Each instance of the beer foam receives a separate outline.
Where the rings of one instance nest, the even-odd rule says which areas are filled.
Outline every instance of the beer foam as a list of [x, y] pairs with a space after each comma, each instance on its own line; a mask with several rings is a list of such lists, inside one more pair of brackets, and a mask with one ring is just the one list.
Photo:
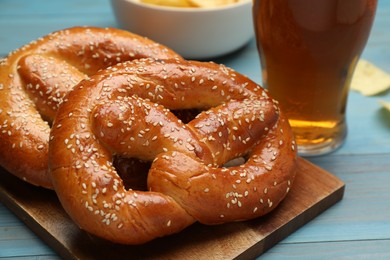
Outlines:
[[389, 89], [390, 89], [390, 74], [389, 74], [366, 60], [360, 59], [356, 67], [354, 75], [352, 79], [351, 85], [351, 89], [357, 91], [366, 96], [370, 96], [379, 94]]

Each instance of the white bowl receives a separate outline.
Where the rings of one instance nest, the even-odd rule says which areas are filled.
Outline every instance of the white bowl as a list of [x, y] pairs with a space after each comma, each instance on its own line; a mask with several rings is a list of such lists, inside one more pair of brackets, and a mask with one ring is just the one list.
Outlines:
[[120, 27], [134, 33], [147, 37], [172, 49], [187, 59], [206, 59], [223, 55], [236, 50], [245, 45], [254, 35], [252, 15], [252, 0], [242, 0], [238, 3], [215, 8], [194, 8], [166, 7], [147, 4], [134, 0], [111, 0], [112, 6]]

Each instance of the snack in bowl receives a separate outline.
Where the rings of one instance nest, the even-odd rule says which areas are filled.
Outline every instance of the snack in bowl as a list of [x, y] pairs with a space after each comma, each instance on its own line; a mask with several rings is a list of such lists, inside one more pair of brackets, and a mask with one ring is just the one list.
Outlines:
[[[50, 135], [49, 166], [55, 190], [65, 210], [79, 227], [94, 235], [117, 243], [128, 244], [141, 244], [156, 238], [179, 232], [195, 222], [211, 225], [257, 218], [273, 210], [283, 199], [290, 189], [295, 177], [297, 152], [290, 126], [273, 99], [258, 85], [244, 76], [225, 66], [209, 62], [188, 61], [181, 59], [158, 60], [154, 59], [142, 59], [118, 64], [101, 71], [87, 79], [82, 81], [71, 90], [62, 103], [54, 120]], [[146, 190], [133, 190], [125, 187], [113, 164], [116, 156], [152, 162], [148, 175]], [[199, 109], [203, 111], [186, 124], [176, 117], [171, 110]], [[245, 164], [229, 167], [223, 166], [226, 162], [238, 157], [246, 157]]]
[[8, 57], [0, 61], [0, 165], [14, 175], [32, 184], [48, 188], [53, 188], [48, 172], [48, 148], [50, 125], [59, 106], [68, 90], [82, 80], [101, 69], [123, 61], [149, 57], [164, 58], [181, 57], [171, 50], [148, 39], [125, 31], [112, 28], [75, 27], [55, 32], [10, 53]]
[[212, 1], [198, 1], [199, 3], [203, 2], [203, 7], [182, 7], [151, 4], [141, 2], [138, 0], [111, 0], [113, 11], [120, 27], [158, 42], [167, 46], [187, 59], [206, 60], [231, 53], [243, 47], [253, 38], [254, 34], [252, 15], [252, 0], [242, 0], [236, 3], [215, 6], [211, 6]]
[[163, 6], [184, 7], [189, 7], [206, 8], [210, 8], [227, 5], [237, 3], [241, 0], [139, 0], [140, 2], [145, 3]]
[[192, 5], [196, 7], [207, 8], [223, 6], [240, 2], [242, 0], [188, 0]]
[[190, 1], [184, 0], [139, 0], [141, 3], [145, 3], [149, 4], [165, 6], [180, 7], [194, 7], [188, 2]]

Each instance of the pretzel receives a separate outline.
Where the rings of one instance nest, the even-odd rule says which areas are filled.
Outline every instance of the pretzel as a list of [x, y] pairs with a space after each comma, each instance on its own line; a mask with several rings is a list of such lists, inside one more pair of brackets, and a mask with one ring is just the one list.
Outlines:
[[53, 188], [48, 174], [48, 164], [47, 159], [50, 125], [58, 107], [67, 91], [81, 80], [103, 68], [107, 67], [122, 61], [148, 57], [165, 58], [179, 57], [176, 53], [152, 41], [125, 31], [111, 28], [75, 27], [50, 34], [13, 52], [6, 58], [0, 61], [0, 165], [13, 174], [35, 185]]
[[[55, 119], [50, 136], [49, 166], [55, 189], [63, 207], [79, 227], [94, 235], [120, 244], [139, 244], [180, 231], [197, 221], [210, 225], [256, 218], [273, 210], [287, 194], [294, 180], [296, 164], [296, 147], [288, 122], [279, 109], [276, 102], [257, 84], [229, 68], [215, 63], [179, 60], [156, 61], [148, 58], [116, 65], [100, 72], [75, 86], [61, 106]], [[147, 190], [135, 190], [125, 186], [112, 163], [117, 156], [124, 158], [135, 158], [152, 162], [148, 173]], [[172, 111], [179, 109], [199, 109], [203, 111], [185, 125]], [[247, 159], [244, 164], [228, 167], [223, 164], [240, 157]]]

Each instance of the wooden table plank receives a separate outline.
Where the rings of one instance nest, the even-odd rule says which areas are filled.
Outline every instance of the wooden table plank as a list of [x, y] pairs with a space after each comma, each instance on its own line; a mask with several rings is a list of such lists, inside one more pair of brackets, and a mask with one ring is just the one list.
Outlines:
[[31, 17], [25, 17], [29, 15], [34, 16], [34, 20], [38, 16], [43, 17], [41, 16], [54, 17], [59, 15], [64, 16], [81, 15], [88, 14], [95, 15], [112, 13], [110, 0], [94, 0], [72, 1], [63, 1], [41, 0], [28, 1], [24, 0], [2, 0], [0, 3], [0, 10], [3, 10], [4, 15], [8, 15], [14, 17], [27, 19], [31, 20]]
[[349, 259], [353, 260], [390, 259], [390, 240], [365, 240], [363, 241], [354, 241], [332, 242], [309, 243], [289, 244], [281, 243], [276, 247], [274, 247], [261, 257], [258, 259], [265, 260], [277, 260], [284, 259], [295, 260], [332, 259]]

